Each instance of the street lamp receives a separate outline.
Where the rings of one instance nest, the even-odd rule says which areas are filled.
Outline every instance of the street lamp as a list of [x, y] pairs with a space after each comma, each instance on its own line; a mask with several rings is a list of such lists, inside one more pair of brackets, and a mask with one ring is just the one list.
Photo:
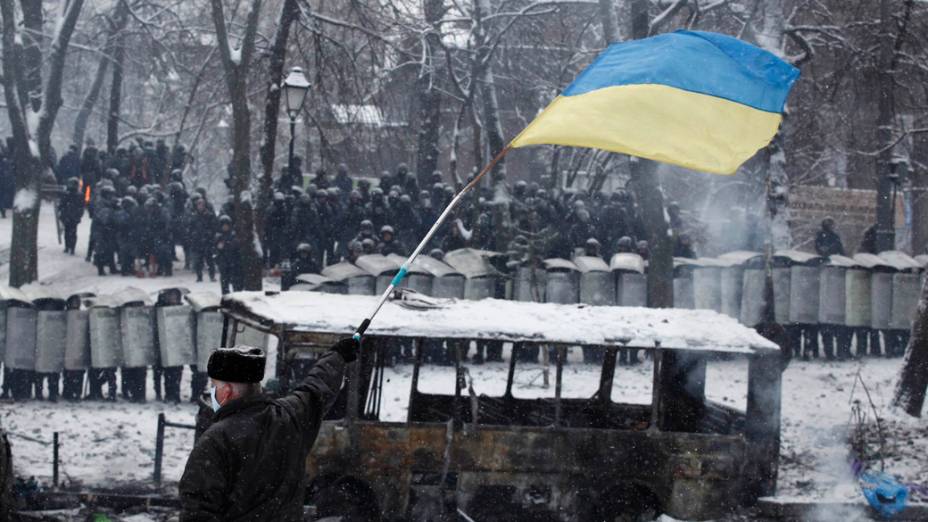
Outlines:
[[904, 181], [907, 176], [908, 170], [908, 162], [905, 158], [894, 157], [891, 161], [891, 172], [887, 177], [892, 185], [891, 216], [891, 222], [893, 233], [895, 233], [896, 226], [895, 221], [896, 213], [895, 206], [896, 208], [897, 191], [900, 184]]
[[284, 81], [282, 87], [286, 105], [286, 109], [290, 124], [290, 135], [288, 167], [288, 172], [292, 180], [294, 176], [294, 139], [296, 119], [305, 101], [310, 85], [303, 73], [302, 68], [298, 67], [292, 67]]

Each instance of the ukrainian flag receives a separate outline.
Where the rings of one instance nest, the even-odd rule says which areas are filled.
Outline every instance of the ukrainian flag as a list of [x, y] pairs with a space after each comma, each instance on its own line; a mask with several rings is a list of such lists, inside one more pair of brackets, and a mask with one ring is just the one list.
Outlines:
[[741, 164], [770, 142], [778, 130], [787, 96], [799, 73], [797, 69], [770, 53], [732, 37], [710, 32], [678, 31], [644, 39], [611, 45], [559, 96], [514, 139], [510, 147], [545, 144], [596, 148], [650, 159], [716, 174], [733, 174]]

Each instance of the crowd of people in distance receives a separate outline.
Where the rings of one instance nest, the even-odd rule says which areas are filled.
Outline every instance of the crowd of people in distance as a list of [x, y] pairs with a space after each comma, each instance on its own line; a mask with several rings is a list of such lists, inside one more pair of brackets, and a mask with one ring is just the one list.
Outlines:
[[[156, 145], [145, 141], [108, 157], [89, 142], [80, 154], [74, 146], [60, 159], [55, 172], [64, 188], [57, 209], [64, 229], [65, 253], [76, 254], [77, 227], [86, 213], [92, 221], [85, 260], [95, 263], [99, 275], [115, 274], [143, 277], [172, 276], [179, 245], [185, 269], [195, 271], [198, 281], [219, 276], [222, 294], [243, 288], [241, 247], [234, 231], [234, 201], [230, 198], [217, 209], [202, 186], [189, 191], [183, 173], [187, 155], [181, 146], [170, 152], [161, 140]], [[299, 156], [292, 167], [285, 165], [275, 182], [272, 200], [265, 210], [265, 227], [261, 242], [265, 268], [283, 272], [285, 289], [298, 274], [317, 273], [325, 266], [371, 253], [408, 255], [460, 188], [446, 182], [440, 172], [431, 173], [425, 188], [403, 163], [392, 173], [384, 171], [378, 179], [351, 176], [346, 165], [339, 165], [334, 176], [321, 169], [305, 182]], [[536, 259], [555, 257], [570, 258], [575, 249], [591, 250], [607, 258], [616, 252], [636, 252], [648, 258], [648, 244], [636, 203], [627, 191], [617, 191], [610, 195], [549, 191], [521, 180], [510, 187], [509, 220], [511, 245], [499, 245], [497, 239], [500, 226], [487, 188], [466, 202], [437, 233], [430, 247], [446, 252], [466, 247], [494, 250], [502, 247]], [[689, 237], [683, 232], [677, 236], [675, 256], [695, 257]], [[672, 203], [667, 210], [673, 228], [681, 227], [680, 208]]]

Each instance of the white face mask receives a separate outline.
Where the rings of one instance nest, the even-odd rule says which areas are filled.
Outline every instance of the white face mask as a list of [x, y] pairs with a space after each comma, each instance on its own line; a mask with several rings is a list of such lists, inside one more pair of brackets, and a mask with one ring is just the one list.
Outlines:
[[217, 388], [214, 386], [210, 388], [211, 406], [214, 412], [218, 412], [221, 407], [221, 405], [218, 401], [216, 397]]

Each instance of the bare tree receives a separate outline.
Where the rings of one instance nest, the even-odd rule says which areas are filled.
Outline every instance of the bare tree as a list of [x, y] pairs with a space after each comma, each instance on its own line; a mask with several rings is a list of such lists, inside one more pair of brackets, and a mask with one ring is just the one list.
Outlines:
[[438, 168], [442, 94], [439, 87], [441, 64], [439, 53], [442, 52], [439, 22], [443, 14], [443, 0], [423, 0], [422, 4], [426, 28], [426, 32], [422, 40], [421, 64], [415, 87], [418, 109], [417, 115], [418, 125], [416, 171], [420, 185], [424, 188], [429, 175]]
[[928, 390], [928, 280], [923, 285], [912, 328], [909, 343], [906, 350], [902, 367], [895, 386], [893, 404], [901, 408], [910, 415], [920, 417], [925, 402], [926, 390]]
[[291, 26], [300, 15], [300, 7], [297, 0], [285, 0], [281, 8], [271, 48], [267, 52], [270, 59], [267, 77], [267, 85], [263, 131], [263, 138], [260, 149], [260, 156], [263, 170], [260, 182], [256, 224], [259, 237], [264, 237], [265, 213], [271, 201], [280, 104], [282, 92], [281, 86], [284, 75], [284, 65]]
[[128, 21], [128, 12], [126, 1], [120, 0], [113, 10], [113, 15], [103, 17], [108, 27], [105, 41], [101, 49], [99, 62], [90, 88], [87, 93], [75, 118], [71, 142], [76, 145], [79, 151], [83, 145], [88, 122], [98, 99], [110, 64], [113, 59], [113, 54], [115, 50], [115, 42], [120, 32], [124, 30]]
[[16, 196], [14, 201], [9, 284], [15, 288], [38, 279], [37, 239], [40, 183], [43, 175], [48, 173], [55, 160], [51, 144], [51, 135], [58, 112], [63, 103], [61, 93], [67, 49], [83, 4], [83, 0], [62, 0], [58, 23], [51, 37], [47, 64], [48, 76], [43, 85], [41, 74], [43, 52], [39, 39], [42, 32], [42, 1], [22, 2], [24, 31], [18, 24], [13, 0], [0, 0], [3, 29], [2, 79], [7, 110], [13, 136], [13, 165], [15, 173]]
[[260, 290], [262, 286], [262, 264], [255, 233], [253, 205], [250, 192], [251, 176], [251, 141], [250, 110], [248, 102], [247, 80], [255, 49], [255, 43], [262, 1], [254, 0], [245, 22], [244, 32], [238, 47], [233, 48], [228, 34], [222, 0], [211, 0], [213, 22], [216, 29], [217, 40], [232, 108], [233, 123], [232, 128], [232, 142], [233, 156], [230, 173], [232, 177], [230, 181], [234, 198], [235, 220], [235, 231], [241, 247], [244, 286], [246, 290]]
[[[123, 69], [125, 60], [126, 50], [125, 36], [120, 30], [114, 34], [113, 45], [113, 63], [107, 123], [107, 150], [108, 154], [114, 154], [119, 142], [118, 132], [121, 112], [122, 88], [124, 73]], [[125, 24], [128, 10], [126, 0], [118, 0], [115, 17], [118, 24]]]

